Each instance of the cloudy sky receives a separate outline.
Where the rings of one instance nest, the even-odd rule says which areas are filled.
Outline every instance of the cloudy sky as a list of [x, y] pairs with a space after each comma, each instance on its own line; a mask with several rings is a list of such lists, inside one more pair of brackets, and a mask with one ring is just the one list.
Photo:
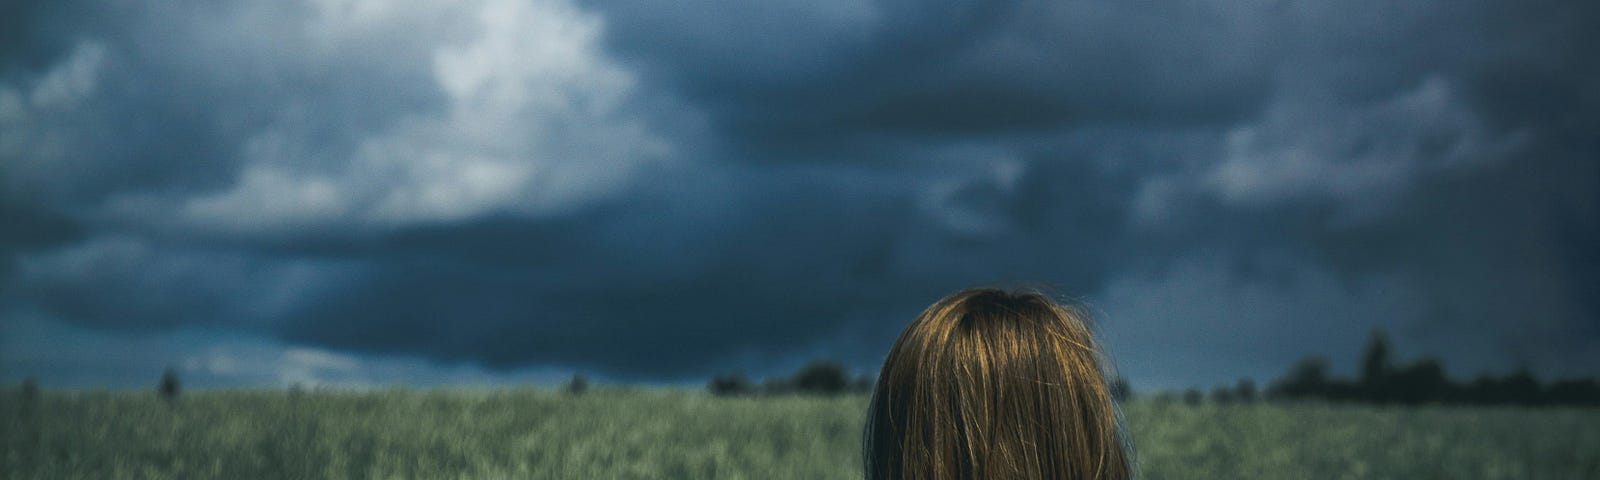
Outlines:
[[824, 356], [869, 372], [909, 317], [945, 293], [971, 285], [1037, 285], [1088, 306], [1118, 368], [1137, 386], [1176, 387], [1276, 377], [1301, 355], [1322, 354], [1347, 373], [1372, 328], [1387, 329], [1401, 358], [1436, 354], [1458, 378], [1526, 366], [1547, 377], [1600, 375], [1600, 61], [1600, 3], [1578, 1], [1310, 0], [1124, 1], [830, 0], [758, 3], [722, 0], [320, 0], [276, 1], [7, 1], [0, 9], [0, 382], [35, 376], [46, 386], [148, 386], [170, 365], [196, 385], [554, 382], [578, 370], [603, 380], [695, 384], [722, 370], [766, 376]]

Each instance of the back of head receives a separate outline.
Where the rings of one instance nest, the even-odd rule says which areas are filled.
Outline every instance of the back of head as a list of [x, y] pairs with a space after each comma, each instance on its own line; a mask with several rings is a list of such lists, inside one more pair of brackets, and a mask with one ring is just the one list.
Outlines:
[[1036, 292], [1011, 293], [994, 289], [970, 289], [953, 294], [928, 307], [907, 326], [893, 345], [880, 373], [868, 413], [863, 455], [868, 479], [979, 479], [1002, 478], [1066, 479], [1127, 479], [1131, 473], [1100, 356], [1082, 316]]

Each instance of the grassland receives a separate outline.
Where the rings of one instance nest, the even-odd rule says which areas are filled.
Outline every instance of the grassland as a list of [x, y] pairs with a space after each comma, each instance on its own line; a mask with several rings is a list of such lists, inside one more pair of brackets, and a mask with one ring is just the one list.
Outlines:
[[[866, 397], [713, 397], [694, 390], [603, 388], [578, 397], [547, 390], [389, 390], [362, 392], [204, 391], [189, 393], [170, 406], [150, 392], [47, 392], [31, 402], [10, 391], [1, 399], [0, 478], [224, 478], [228, 479], [363, 478], [687, 478], [814, 479], [859, 477], [858, 438]], [[1578, 479], [1600, 477], [1600, 410], [1254, 404], [1190, 406], [1142, 401], [1125, 406], [1143, 479], [1303, 478]]]

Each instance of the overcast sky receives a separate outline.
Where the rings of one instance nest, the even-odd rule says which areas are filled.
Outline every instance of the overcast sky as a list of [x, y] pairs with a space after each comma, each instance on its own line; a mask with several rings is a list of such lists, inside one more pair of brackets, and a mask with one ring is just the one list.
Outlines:
[[921, 308], [961, 286], [1037, 285], [1088, 306], [1116, 366], [1137, 387], [1180, 387], [1276, 377], [1302, 355], [1322, 354], [1347, 373], [1372, 329], [1387, 329], [1402, 359], [1436, 354], [1457, 378], [1526, 366], [1546, 378], [1600, 375], [1600, 133], [1600, 3], [1584, 1], [1124, 1], [828, 0], [784, 2], [709, 0], [323, 0], [279, 1], [6, 1], [0, 22], [0, 382], [36, 376], [44, 386], [151, 385], [167, 365], [196, 385], [555, 382], [577, 370], [606, 381], [697, 384], [716, 372], [781, 373], [817, 356], [840, 359], [859, 372], [875, 371], [896, 333]]

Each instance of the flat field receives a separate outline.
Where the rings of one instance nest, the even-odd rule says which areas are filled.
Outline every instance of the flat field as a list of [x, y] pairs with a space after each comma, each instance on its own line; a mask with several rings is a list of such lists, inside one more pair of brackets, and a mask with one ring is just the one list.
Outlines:
[[[227, 479], [372, 478], [677, 478], [820, 479], [859, 478], [859, 437], [866, 397], [716, 397], [692, 390], [610, 387], [575, 396], [549, 390], [395, 389], [362, 392], [233, 390], [187, 392], [171, 405], [149, 392], [47, 392], [26, 400], [13, 389], [0, 396], [0, 479], [67, 479], [216, 478]], [[1591, 479], [1600, 478], [1600, 410], [1541, 408], [1386, 407], [1311, 404], [1187, 405], [1137, 400], [1124, 407], [1143, 479], [1363, 479]]]

